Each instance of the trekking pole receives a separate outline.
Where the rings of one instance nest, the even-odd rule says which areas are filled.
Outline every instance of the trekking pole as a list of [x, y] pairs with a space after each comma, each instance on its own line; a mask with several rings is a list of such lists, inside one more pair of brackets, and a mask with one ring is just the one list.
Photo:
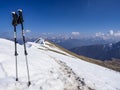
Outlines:
[[15, 49], [15, 62], [16, 74], [16, 81], [18, 81], [18, 71], [17, 58], [18, 55], [17, 50], [17, 34], [16, 29], [18, 16], [15, 12], [12, 12], [12, 18], [13, 16], [12, 24], [14, 27], [14, 37]]
[[29, 87], [31, 83], [30, 80], [29, 70], [28, 63], [27, 55], [28, 55], [26, 48], [26, 45], [25, 36], [23, 24], [24, 20], [23, 19], [22, 10], [19, 9], [18, 11], [19, 13], [18, 24], [21, 24], [22, 34], [24, 46], [24, 52], [26, 61], [26, 65], [28, 78], [28, 85]]

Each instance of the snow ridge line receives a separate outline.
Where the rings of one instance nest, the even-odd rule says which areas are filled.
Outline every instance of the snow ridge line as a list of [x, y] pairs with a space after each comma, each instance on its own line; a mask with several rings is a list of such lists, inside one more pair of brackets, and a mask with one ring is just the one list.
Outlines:
[[2, 63], [0, 63], [1, 70], [3, 71], [5, 77], [9, 76], [7, 74], [7, 73], [4, 68]]
[[[66, 86], [64, 90], [96, 90], [89, 87], [85, 84], [85, 82], [84, 82], [84, 78], [81, 78], [77, 74], [74, 73], [73, 70], [69, 66], [67, 66], [67, 64], [65, 62], [63, 62], [49, 55], [49, 57], [50, 57], [55, 60], [56, 63], [58, 63], [61, 67], [60, 68], [63, 71], [65, 76], [66, 76], [72, 80], [74, 80], [72, 82], [70, 81], [71, 82], [71, 85], [69, 84], [67, 85], [67, 87]], [[72, 84], [78, 84], [76, 85], [77, 86], [71, 89], [71, 86], [73, 86]], [[72, 83], [72, 82], [74, 82]]]

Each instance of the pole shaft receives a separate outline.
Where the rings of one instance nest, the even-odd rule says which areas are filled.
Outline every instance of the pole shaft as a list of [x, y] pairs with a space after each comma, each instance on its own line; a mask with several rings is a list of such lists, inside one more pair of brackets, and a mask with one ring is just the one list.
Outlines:
[[26, 45], [25, 36], [23, 24], [24, 20], [23, 19], [22, 10], [18, 10], [19, 13], [18, 24], [21, 24], [22, 34], [24, 46], [24, 52], [26, 61], [26, 65], [28, 78], [28, 85], [29, 87], [31, 83], [30, 80], [29, 70], [28, 63], [27, 55], [29, 54], [27, 54]]
[[21, 23], [22, 33], [23, 40], [24, 46], [24, 51], [25, 55], [29, 55], [27, 54], [26, 45], [25, 34], [24, 30], [23, 23]]
[[29, 71], [28, 62], [27, 55], [25, 56], [26, 60], [26, 65], [28, 76], [28, 82], [30, 82], [30, 78]]
[[18, 81], [18, 69], [17, 60], [17, 56], [15, 56], [16, 61], [15, 59], [16, 62], [16, 67], [15, 65], [16, 69], [16, 81]]
[[15, 62], [16, 74], [16, 81], [18, 81], [18, 71], [17, 58], [17, 54], [18, 56], [17, 49], [17, 41], [16, 37], [17, 39], [16, 27], [14, 24], [14, 36], [15, 48]]
[[25, 35], [24, 30], [23, 23], [21, 23], [22, 34], [23, 38], [24, 48], [24, 52], [26, 61], [26, 65], [28, 78], [28, 86], [31, 84], [30, 79], [29, 69], [27, 56], [28, 54], [27, 53], [26, 46]]

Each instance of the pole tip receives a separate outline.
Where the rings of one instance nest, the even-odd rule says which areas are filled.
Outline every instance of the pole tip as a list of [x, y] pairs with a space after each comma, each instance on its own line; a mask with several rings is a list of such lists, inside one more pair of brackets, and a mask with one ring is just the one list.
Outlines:
[[16, 78], [16, 81], [18, 81], [18, 78]]
[[22, 12], [22, 9], [18, 9], [18, 11]]
[[28, 88], [31, 84], [31, 83], [29, 80], [28, 84]]

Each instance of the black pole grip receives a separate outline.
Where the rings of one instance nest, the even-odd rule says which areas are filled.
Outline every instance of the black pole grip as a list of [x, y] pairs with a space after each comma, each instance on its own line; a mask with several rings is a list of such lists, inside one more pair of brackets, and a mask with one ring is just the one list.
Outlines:
[[13, 16], [12, 24], [13, 26], [17, 26], [17, 24], [18, 16], [16, 12], [12, 12], [12, 18]]
[[24, 22], [23, 18], [22, 11], [20, 8], [18, 11], [19, 15], [18, 20], [18, 24], [20, 24]]

